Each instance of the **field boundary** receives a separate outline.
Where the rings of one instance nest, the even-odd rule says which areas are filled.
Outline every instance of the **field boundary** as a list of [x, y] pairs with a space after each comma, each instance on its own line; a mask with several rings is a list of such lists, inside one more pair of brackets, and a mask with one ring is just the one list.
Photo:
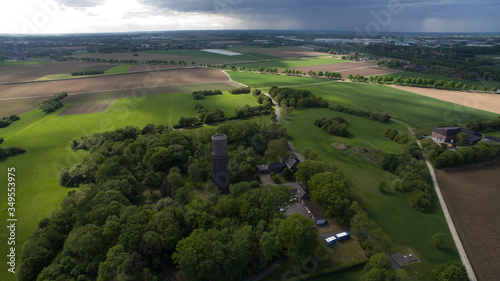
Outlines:
[[437, 195], [444, 215], [456, 246], [462, 262], [465, 267], [467, 271], [468, 277], [470, 281], [477, 281], [475, 274], [466, 252], [461, 241], [445, 201], [441, 191], [435, 174], [434, 169], [431, 164], [425, 153], [419, 140], [417, 140], [418, 144], [420, 147], [429, 170], [435, 190]]

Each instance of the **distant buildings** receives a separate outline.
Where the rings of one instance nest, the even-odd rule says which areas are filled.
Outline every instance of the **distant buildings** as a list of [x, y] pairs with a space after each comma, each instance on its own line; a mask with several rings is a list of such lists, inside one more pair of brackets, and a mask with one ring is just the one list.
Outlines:
[[467, 139], [469, 144], [475, 144], [481, 140], [482, 134], [473, 131], [465, 128], [455, 127], [444, 127], [442, 128], [435, 128], [432, 133], [432, 138], [438, 141], [452, 144], [457, 141], [457, 135], [460, 133], [464, 133], [467, 135]]
[[213, 176], [213, 180], [215, 191], [224, 194], [229, 194], [229, 180], [228, 157], [227, 136], [223, 134], [218, 134], [211, 137], [212, 143], [212, 154]]

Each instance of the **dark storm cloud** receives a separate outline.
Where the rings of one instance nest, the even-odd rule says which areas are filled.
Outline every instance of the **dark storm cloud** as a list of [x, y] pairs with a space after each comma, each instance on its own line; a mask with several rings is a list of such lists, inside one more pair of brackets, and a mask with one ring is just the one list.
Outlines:
[[90, 7], [102, 5], [105, 1], [106, 0], [55, 0], [59, 3], [69, 7]]

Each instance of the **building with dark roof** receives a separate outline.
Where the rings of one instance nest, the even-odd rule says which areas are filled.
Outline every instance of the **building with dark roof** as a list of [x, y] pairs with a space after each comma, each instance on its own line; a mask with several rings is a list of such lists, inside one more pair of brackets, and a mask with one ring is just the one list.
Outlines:
[[326, 219], [321, 212], [310, 198], [308, 194], [304, 194], [300, 199], [300, 203], [301, 202], [303, 206], [305, 206], [312, 218], [314, 223], [317, 225], [325, 224], [326, 223]]
[[439, 141], [447, 143], [453, 143], [457, 141], [457, 135], [460, 133], [466, 133], [469, 144], [475, 144], [481, 140], [482, 134], [473, 131], [465, 128], [455, 127], [443, 127], [441, 128], [435, 128], [432, 133], [432, 138]]
[[297, 166], [300, 162], [298, 159], [291, 154], [290, 154], [285, 158], [284, 163], [284, 165], [289, 169], [296, 172]]

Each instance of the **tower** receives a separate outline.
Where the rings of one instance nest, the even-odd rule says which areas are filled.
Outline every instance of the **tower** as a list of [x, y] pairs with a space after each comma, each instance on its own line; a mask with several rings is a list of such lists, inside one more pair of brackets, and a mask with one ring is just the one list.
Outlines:
[[219, 192], [223, 194], [229, 194], [229, 180], [228, 159], [227, 136], [223, 134], [218, 134], [211, 137], [212, 143], [212, 156], [213, 174], [214, 190]]

